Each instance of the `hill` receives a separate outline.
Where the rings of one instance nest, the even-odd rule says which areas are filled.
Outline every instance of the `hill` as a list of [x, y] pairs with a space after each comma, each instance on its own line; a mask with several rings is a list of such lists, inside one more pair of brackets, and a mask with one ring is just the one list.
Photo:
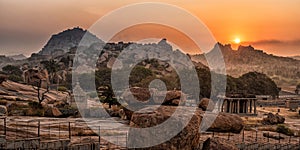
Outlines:
[[246, 73], [255, 71], [261, 73], [265, 74], [274, 80], [277, 84], [281, 86], [290, 85], [297, 85], [300, 81], [300, 61], [292, 58], [276, 56], [271, 54], [266, 53], [261, 50], [258, 50], [251, 46], [239, 46], [237, 50], [232, 49], [231, 45], [224, 45], [217, 43], [213, 49], [209, 52], [205, 54], [195, 55], [191, 56], [193, 61], [200, 62], [207, 65], [207, 60], [206, 62], [205, 56], [212, 59], [216, 58], [215, 53], [216, 50], [220, 49], [223, 55], [226, 67], [227, 74], [234, 77], [238, 77]]
[[[69, 51], [72, 47], [78, 47], [79, 43], [83, 46], [89, 46], [93, 43], [95, 43], [99, 42], [104, 43], [94, 35], [89, 32], [88, 31], [78, 27], [74, 27], [76, 28], [66, 30], [59, 33], [51, 36], [51, 37], [47, 43], [42, 49], [39, 53], [41, 55], [52, 55], [55, 53], [65, 53]], [[84, 42], [80, 43], [84, 35], [86, 40]]]

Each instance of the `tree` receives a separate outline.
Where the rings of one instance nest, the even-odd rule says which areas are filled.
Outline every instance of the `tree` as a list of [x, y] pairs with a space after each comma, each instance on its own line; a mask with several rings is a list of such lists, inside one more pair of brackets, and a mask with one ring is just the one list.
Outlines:
[[18, 66], [8, 65], [2, 68], [3, 72], [5, 72], [5, 73], [10, 75], [15, 74], [13, 75], [21, 76], [22, 74], [22, 72]]
[[31, 86], [36, 90], [38, 95], [37, 96], [39, 103], [40, 105], [41, 103], [45, 98], [45, 94], [49, 92], [49, 87], [47, 83], [47, 87], [45, 91], [41, 90], [43, 89], [42, 87], [43, 81], [42, 79], [38, 79], [33, 83], [35, 84]]
[[18, 66], [8, 65], [2, 68], [2, 69], [4, 73], [8, 75], [8, 79], [15, 82], [19, 82], [23, 81], [22, 75], [22, 71], [21, 70]]
[[52, 59], [48, 61], [46, 60], [47, 61], [43, 61], [40, 63], [44, 65], [44, 66], [47, 70], [50, 75], [50, 80], [53, 85], [54, 81], [54, 78], [56, 74], [59, 69], [59, 65]]
[[114, 105], [119, 104], [116, 98], [115, 97], [111, 84], [111, 69], [105, 68], [101, 68], [95, 72], [95, 83], [99, 93], [103, 98], [101, 101], [103, 103], [108, 103], [110, 109], [112, 105]]

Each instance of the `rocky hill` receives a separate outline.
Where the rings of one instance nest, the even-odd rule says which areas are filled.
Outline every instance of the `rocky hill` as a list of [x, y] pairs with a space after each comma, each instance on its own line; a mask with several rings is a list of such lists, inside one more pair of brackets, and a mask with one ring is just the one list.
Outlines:
[[[67, 52], [73, 47], [78, 47], [79, 43], [83, 46], [90, 46], [92, 43], [103, 42], [94, 35], [89, 32], [88, 31], [78, 27], [74, 27], [76, 28], [66, 30], [57, 34], [51, 36], [50, 40], [47, 43], [42, 49], [39, 53], [39, 54], [44, 55], [52, 55], [55, 53], [60, 53], [62, 54]], [[84, 35], [86, 40], [83, 42], [81, 42], [81, 41]]]
[[[210, 89], [216, 87], [209, 87], [210, 83], [210, 73], [208, 67], [205, 66], [206, 63], [203, 55], [192, 56], [183, 53], [179, 50], [174, 50], [170, 44], [164, 39], [157, 43], [142, 44], [140, 43], [126, 43], [122, 42], [114, 43], [104, 43], [96, 37], [89, 33], [91, 39], [94, 39], [95, 43], [91, 42], [85, 42], [86, 45], [77, 47], [83, 35], [88, 31], [78, 28], [74, 28], [62, 32], [56, 35], [53, 35], [42, 51], [36, 54], [32, 54], [30, 58], [16, 64], [13, 70], [8, 70], [4, 73], [10, 76], [9, 80], [17, 81], [22, 80], [22, 73], [18, 77], [12, 76], [10, 72], [20, 72], [19, 67], [24, 74], [33, 68], [45, 68], [49, 74], [47, 79], [52, 85], [65, 87], [70, 90], [72, 86], [72, 70], [79, 73], [88, 73], [96, 69], [96, 85], [101, 86], [101, 81], [107, 82], [111, 79], [110, 71], [117, 59], [121, 60], [116, 67], [129, 66], [136, 65], [131, 72], [129, 81], [132, 86], [147, 87], [151, 81], [157, 78], [165, 82], [167, 90], [180, 89], [180, 81], [176, 70], [183, 71], [185, 75], [190, 76], [187, 71], [183, 70], [195, 66], [203, 89], [202, 97], [209, 97]], [[251, 47], [240, 47], [236, 52], [228, 45], [216, 44], [217, 48], [219, 46], [224, 54], [226, 64], [229, 70], [229, 74], [238, 77], [246, 73], [255, 71], [263, 73], [257, 68], [272, 67], [279, 59], [285, 62], [299, 62], [293, 59], [268, 55]], [[232, 92], [249, 88], [242, 86], [245, 82], [239, 82], [239, 79], [228, 78], [232, 80], [232, 88], [228, 88], [228, 92]], [[81, 74], [82, 81], [88, 81], [79, 84], [85, 84], [90, 82], [89, 74]], [[277, 88], [270, 80], [271, 90], [265, 90], [275, 95]], [[90, 58], [96, 50], [100, 53], [96, 62]], [[83, 85], [85, 91], [91, 91], [91, 84]], [[207, 56], [214, 58], [214, 49]], [[264, 64], [265, 60], [271, 61], [269, 66]], [[76, 50], [79, 57], [74, 59]], [[256, 74], [252, 76], [260, 78], [260, 74]], [[258, 87], [263, 87], [267, 84], [262, 84]], [[256, 63], [258, 58], [261, 62]], [[253, 95], [258, 92], [252, 91]], [[189, 61], [191, 56], [193, 62]], [[120, 79], [125, 76], [120, 75]], [[134, 64], [137, 60], [138, 64]]]
[[[245, 73], [254, 71], [266, 74], [274, 80], [279, 85], [297, 85], [300, 80], [300, 61], [292, 58], [275, 56], [271, 54], [266, 53], [261, 50], [257, 50], [251, 46], [239, 46], [237, 50], [232, 49], [231, 45], [223, 45], [219, 43], [210, 51], [205, 56], [214, 60], [216, 57], [215, 53], [218, 48], [220, 49], [223, 55], [226, 67], [227, 74], [228, 74], [234, 77], [238, 77]], [[192, 57], [193, 61], [200, 62], [204, 64], [207, 64], [204, 54], [194, 55]]]

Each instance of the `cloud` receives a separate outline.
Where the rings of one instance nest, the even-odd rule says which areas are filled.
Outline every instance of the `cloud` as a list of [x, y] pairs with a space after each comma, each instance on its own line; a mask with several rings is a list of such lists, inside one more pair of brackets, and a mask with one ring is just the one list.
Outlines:
[[264, 40], [252, 41], [244, 42], [241, 44], [246, 45], [251, 45], [257, 49], [261, 49], [268, 53], [269, 53], [281, 56], [289, 56], [300, 55], [300, 39], [290, 40], [278, 40], [274, 39], [272, 40]]
[[277, 40], [273, 39], [274, 40], [264, 40], [254, 41], [242, 42], [245, 43], [252, 45], [289, 45], [300, 46], [300, 39], [285, 41], [281, 40]]

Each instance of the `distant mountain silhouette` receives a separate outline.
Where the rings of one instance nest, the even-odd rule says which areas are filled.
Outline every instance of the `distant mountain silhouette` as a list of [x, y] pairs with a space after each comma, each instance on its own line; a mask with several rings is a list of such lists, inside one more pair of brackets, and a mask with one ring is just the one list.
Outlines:
[[[218, 42], [211, 51], [206, 54], [206, 57], [216, 61], [217, 57], [216, 56], [218, 48], [220, 49], [223, 55], [226, 67], [227, 74], [232, 75], [230, 76], [238, 77], [245, 73], [254, 71], [266, 74], [274, 80], [275, 80], [278, 85], [285, 85], [283, 84], [296, 85], [300, 80], [300, 60], [292, 59], [294, 58], [276, 56], [271, 54], [268, 54], [261, 50], [257, 50], [251, 46], [239, 46], [237, 50], [233, 50], [230, 44], [224, 45]], [[191, 55], [193, 61], [200, 62], [207, 65], [207, 62], [203, 53], [199, 55]]]
[[11, 58], [15, 60], [23, 60], [28, 58], [22, 54], [18, 54], [20, 55], [16, 55], [6, 56], [10, 58]]
[[292, 56], [291, 58], [298, 60], [300, 60], [300, 56]]
[[[39, 53], [41, 55], [51, 55], [52, 53], [56, 53], [59, 51], [61, 51], [65, 53], [69, 51], [72, 47], [77, 47], [79, 44], [83, 46], [89, 46], [94, 43], [101, 42], [103, 42], [94, 35], [89, 32], [88, 31], [78, 27], [74, 27], [76, 28], [66, 30], [57, 34], [51, 36], [50, 40], [47, 43], [42, 49]], [[81, 42], [81, 41], [83, 38], [84, 35], [85, 37], [85, 41]]]

